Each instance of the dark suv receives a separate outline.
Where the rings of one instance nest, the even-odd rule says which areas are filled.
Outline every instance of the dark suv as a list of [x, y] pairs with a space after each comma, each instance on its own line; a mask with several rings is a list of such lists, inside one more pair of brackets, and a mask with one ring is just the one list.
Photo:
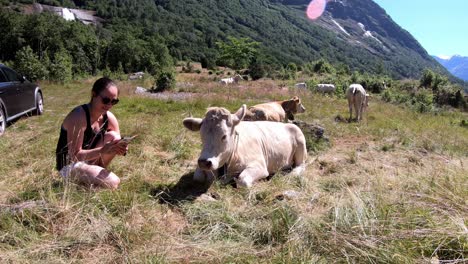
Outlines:
[[26, 78], [4, 65], [0, 63], [0, 136], [4, 133], [7, 123], [21, 116], [31, 112], [37, 115], [41, 115], [44, 111], [43, 104], [43, 97], [41, 89], [36, 84], [29, 82]]

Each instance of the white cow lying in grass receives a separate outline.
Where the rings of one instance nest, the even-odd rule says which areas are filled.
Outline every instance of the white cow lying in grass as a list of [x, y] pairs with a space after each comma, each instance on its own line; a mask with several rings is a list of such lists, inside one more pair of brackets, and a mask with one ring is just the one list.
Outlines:
[[[222, 176], [228, 179], [234, 177], [237, 186], [250, 187], [256, 181], [282, 170], [293, 168], [292, 174], [301, 174], [305, 168], [305, 162], [307, 155], [305, 138], [302, 132], [296, 125], [267, 121], [247, 122], [241, 121], [246, 113], [246, 107], [244, 104], [235, 114], [231, 114], [227, 109], [216, 107], [209, 108], [204, 118], [187, 118], [183, 120], [184, 126], [192, 131], [200, 131], [202, 143], [202, 150], [198, 160], [198, 165], [193, 178], [198, 181], [213, 180], [216, 176]], [[224, 166], [224, 171], [219, 175], [217, 171]]]
[[317, 91], [323, 93], [334, 93], [335, 91], [335, 86], [332, 84], [318, 84], [317, 87]]
[[355, 111], [356, 119], [359, 122], [362, 118], [362, 116], [364, 112], [368, 105], [368, 99], [369, 95], [366, 92], [362, 85], [358, 84], [351, 84], [349, 88], [348, 88], [346, 92], [346, 96], [348, 101], [349, 109], [349, 115], [350, 113], [349, 121], [353, 120], [352, 119], [352, 108], [354, 107]]
[[226, 78], [221, 79], [220, 82], [222, 84], [226, 85], [234, 83], [237, 84], [241, 79], [242, 81], [242, 76], [238, 74], [237, 73], [234, 77]]
[[296, 83], [295, 86], [296, 88], [305, 89], [307, 88], [307, 84], [303, 82], [301, 83]]

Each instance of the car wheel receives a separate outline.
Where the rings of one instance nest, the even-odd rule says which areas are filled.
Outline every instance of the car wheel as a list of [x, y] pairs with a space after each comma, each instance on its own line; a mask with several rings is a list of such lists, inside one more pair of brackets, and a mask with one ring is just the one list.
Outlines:
[[36, 97], [36, 107], [35, 114], [38, 115], [42, 115], [44, 111], [43, 100], [42, 94], [40, 93], [38, 93]]
[[0, 137], [5, 132], [6, 126], [7, 120], [6, 122], [6, 117], [2, 108], [0, 106]]

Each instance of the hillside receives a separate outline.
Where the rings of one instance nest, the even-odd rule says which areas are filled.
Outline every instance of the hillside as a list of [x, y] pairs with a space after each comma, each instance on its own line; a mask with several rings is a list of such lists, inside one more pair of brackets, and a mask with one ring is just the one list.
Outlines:
[[453, 56], [449, 57], [451, 58], [442, 58], [435, 56], [433, 57], [441, 64], [451, 73], [455, 76], [465, 81], [468, 81], [468, 57], [461, 56], [457, 55]]
[[[371, 0], [352, 0], [330, 1], [324, 15], [316, 21], [311, 21], [306, 18], [305, 11], [308, 1], [241, 0], [225, 1], [199, 0], [169, 0], [101, 1], [85, 1], [67, 2], [70, 6], [94, 10], [108, 22], [104, 27], [112, 32], [124, 30], [131, 43], [135, 42], [132, 37], [141, 38], [156, 34], [164, 41], [171, 55], [178, 60], [189, 60], [200, 61], [204, 58], [215, 60], [218, 56], [216, 41], [226, 41], [229, 36], [240, 37], [247, 37], [260, 43], [261, 53], [271, 65], [285, 65], [291, 62], [299, 64], [324, 59], [337, 66], [346, 64], [352, 70], [381, 74], [387, 74], [395, 78], [419, 78], [425, 67], [451, 75], [434, 60], [409, 33], [400, 27], [376, 4]], [[91, 59], [111, 64], [111, 69], [115, 68], [113, 58], [126, 56], [115, 54], [106, 61], [102, 59]], [[131, 70], [127, 63], [122, 63], [125, 70]], [[99, 36], [108, 36], [108, 31]], [[143, 69], [131, 69], [137, 71]]]
[[[227, 87], [218, 83], [204, 71], [200, 74], [179, 73], [177, 83], [189, 96], [166, 100], [159, 100], [134, 94], [135, 86], [148, 87], [152, 80], [118, 82], [120, 103], [111, 110], [119, 120], [121, 134], [126, 135], [139, 135], [131, 144], [125, 157], [117, 157], [109, 168], [122, 178], [121, 186], [116, 191], [89, 189], [63, 180], [55, 170], [55, 148], [62, 120], [72, 107], [89, 101], [90, 89], [95, 79], [86, 79], [64, 84], [41, 83], [45, 98], [45, 115], [22, 118], [9, 126], [0, 142], [0, 260], [5, 263], [341, 263], [461, 263], [467, 256], [466, 217], [468, 213], [467, 163], [468, 130], [459, 121], [467, 119], [467, 114], [454, 111], [431, 114], [421, 114], [373, 98], [362, 123], [347, 123], [340, 117], [348, 115], [347, 102], [340, 97], [320, 95], [285, 87], [279, 81], [261, 80]], [[233, 112], [244, 103], [251, 104], [290, 98], [295, 95], [301, 96], [307, 109], [305, 113], [295, 115], [297, 119], [322, 125], [330, 142], [322, 146], [309, 139], [309, 155], [305, 174], [297, 176], [278, 173], [269, 180], [261, 181], [248, 190], [216, 182], [210, 185], [196, 183], [192, 179], [201, 144], [199, 134], [185, 129], [181, 122], [186, 116], [202, 117], [208, 106], [223, 106]]]

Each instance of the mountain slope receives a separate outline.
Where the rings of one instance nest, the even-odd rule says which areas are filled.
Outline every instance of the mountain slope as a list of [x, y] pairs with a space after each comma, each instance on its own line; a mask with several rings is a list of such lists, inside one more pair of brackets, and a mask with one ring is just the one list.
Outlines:
[[334, 64], [345, 63], [353, 70], [367, 71], [372, 73], [387, 72], [395, 78], [419, 77], [424, 68], [430, 68], [449, 75], [447, 71], [437, 63], [411, 35], [400, 27], [376, 4], [370, 0], [345, 0], [329, 2], [325, 14], [316, 21], [309, 21], [304, 14], [309, 1], [273, 1], [251, 0], [215, 1], [201, 0], [199, 1], [156, 1], [158, 11], [157, 22], [162, 31], [178, 32], [172, 47], [191, 47], [182, 51], [182, 56], [195, 59], [212, 47], [213, 40], [222, 40], [231, 35], [239, 37], [249, 37], [256, 41], [261, 42], [266, 53], [277, 59], [281, 63], [295, 62], [302, 63], [324, 58]]
[[461, 56], [457, 55], [451, 57], [446, 59], [435, 56], [432, 56], [441, 64], [451, 73], [457, 77], [463, 80], [468, 81], [468, 57]]
[[94, 1], [90, 0], [74, 0], [74, 7], [96, 10], [98, 16], [104, 18], [108, 22], [103, 26], [112, 31], [125, 30], [126, 34], [137, 38], [141, 35], [157, 35], [162, 36], [171, 55], [177, 59], [200, 61], [204, 58], [216, 59], [218, 55], [216, 42], [227, 40], [229, 36], [249, 38], [260, 43], [261, 52], [266, 56], [271, 65], [285, 65], [291, 62], [299, 64], [324, 59], [337, 66], [343, 64], [348, 65], [351, 70], [365, 72], [390, 75], [395, 78], [419, 78], [425, 67], [449, 75], [451, 74], [433, 59], [409, 33], [400, 27], [376, 4], [371, 0], [329, 0], [325, 13], [320, 19], [313, 21], [306, 18], [305, 11], [309, 2], [304, 0], [135, 0]]

